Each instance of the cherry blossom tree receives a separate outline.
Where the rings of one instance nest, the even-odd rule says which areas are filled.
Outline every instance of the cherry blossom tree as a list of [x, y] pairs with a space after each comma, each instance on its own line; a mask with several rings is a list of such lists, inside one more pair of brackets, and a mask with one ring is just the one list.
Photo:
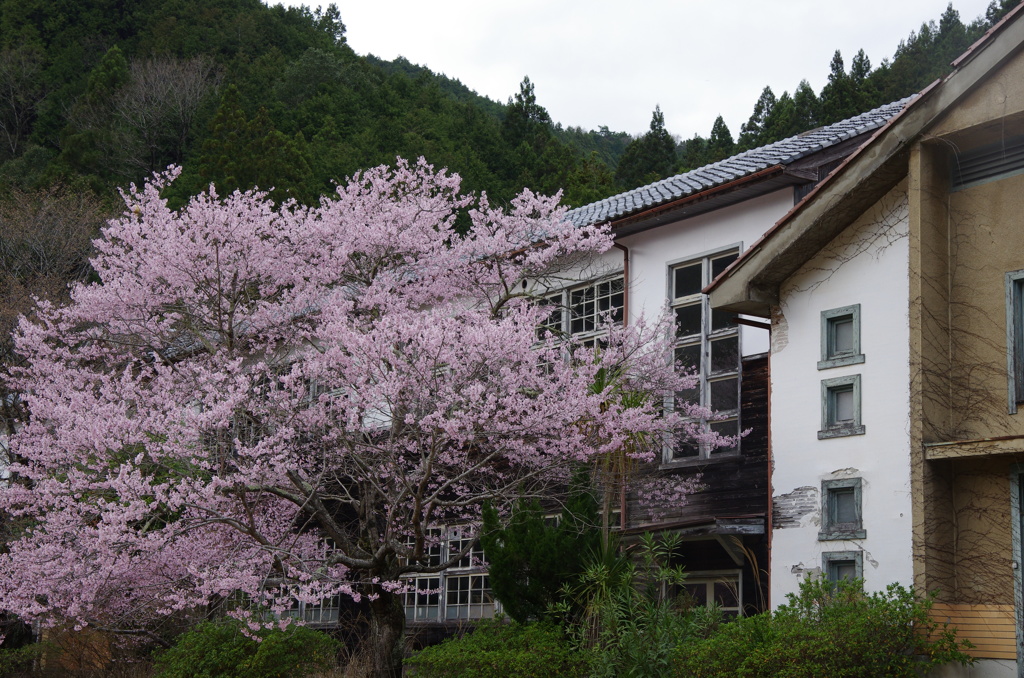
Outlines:
[[[666, 360], [666, 325], [611, 327], [600, 352], [536, 331], [546, 311], [533, 302], [567, 270], [577, 269], [612, 245], [606, 228], [573, 228], [554, 199], [525, 192], [504, 209], [459, 193], [459, 178], [421, 162], [359, 173], [316, 208], [273, 204], [263, 192], [200, 195], [175, 212], [159, 197], [178, 172], [173, 169], [125, 193], [126, 211], [102, 231], [92, 264], [101, 282], [76, 285], [64, 307], [42, 302], [33, 321], [22, 321], [15, 340], [27, 364], [12, 377], [32, 415], [10, 442], [22, 463], [12, 469], [24, 482], [1, 489], [0, 507], [27, 525], [0, 558], [0, 607], [34, 620], [140, 633], [152, 619], [203, 608], [228, 597], [246, 600], [249, 623], [269, 623], [295, 600], [313, 603], [342, 593], [368, 602], [369, 626], [364, 652], [377, 675], [388, 675], [401, 664], [403, 574], [441, 569], [460, 559], [430, 566], [431, 525], [478, 522], [482, 502], [549, 492], [575, 465], [622, 448], [641, 460], [660, 454], [664, 436], [709, 413], [664, 411], [664, 395], [693, 385]], [[459, 211], [468, 213], [469, 230], [455, 228]]]

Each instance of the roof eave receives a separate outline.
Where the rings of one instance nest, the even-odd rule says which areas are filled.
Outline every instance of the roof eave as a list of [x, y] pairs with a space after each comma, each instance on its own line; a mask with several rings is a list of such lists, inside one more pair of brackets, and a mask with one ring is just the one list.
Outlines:
[[[729, 194], [784, 175], [783, 165], [774, 165], [735, 180], [687, 196], [614, 219], [609, 222], [613, 234], [617, 237], [622, 237], [645, 231], [690, 215], [676, 216], [687, 209], [701, 203], [710, 203], [721, 200], [721, 205], [712, 205], [708, 211], [733, 204], [728, 199]], [[766, 184], [765, 194], [779, 189], [783, 186]], [[800, 179], [794, 178], [791, 183], [800, 183]]]

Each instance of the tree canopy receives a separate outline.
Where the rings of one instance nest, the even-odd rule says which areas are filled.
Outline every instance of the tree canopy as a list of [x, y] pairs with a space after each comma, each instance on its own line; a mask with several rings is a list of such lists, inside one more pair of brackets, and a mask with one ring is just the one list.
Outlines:
[[[667, 361], [666, 326], [610, 326], [601, 351], [536, 331], [547, 311], [534, 303], [567, 268], [582, 266], [612, 245], [607, 229], [573, 227], [554, 200], [523, 192], [506, 211], [461, 195], [459, 178], [419, 162], [360, 173], [317, 207], [275, 206], [265, 193], [203, 193], [174, 212], [160, 195], [178, 171], [170, 171], [126, 195], [126, 213], [105, 227], [92, 264], [98, 280], [73, 287], [69, 306], [41, 305], [36, 321], [23, 320], [15, 340], [27, 362], [13, 380], [31, 415], [11, 441], [18, 483], [0, 489], [0, 509], [30, 524], [0, 557], [0, 607], [48, 624], [70, 621], [121, 630], [143, 628], [155, 617], [210, 604], [211, 599], [242, 593], [253, 607], [281, 612], [295, 599], [312, 603], [341, 593], [370, 601], [369, 658], [379, 668], [394, 661], [404, 618], [400, 600], [403, 573], [441, 570], [466, 554], [430, 563], [431, 527], [448, 522], [477, 524], [484, 501], [508, 506], [514, 497], [548, 494], [553, 482], [564, 486], [574, 466], [618, 449], [644, 460], [660, 454], [663, 436], [676, 430], [714, 444], [718, 437], [691, 423], [711, 414], [689, 405], [664, 413], [661, 395], [691, 387], [694, 377], [680, 377]], [[455, 228], [456, 212], [467, 209], [471, 227], [464, 235]]]

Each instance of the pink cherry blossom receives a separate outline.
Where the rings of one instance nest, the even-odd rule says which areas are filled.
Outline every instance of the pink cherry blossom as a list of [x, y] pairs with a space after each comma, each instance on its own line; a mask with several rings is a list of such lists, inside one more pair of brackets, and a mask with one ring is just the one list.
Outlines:
[[[567, 478], [573, 466], [625, 447], [642, 462], [659, 456], [666, 436], [707, 411], [666, 412], [664, 396], [693, 386], [693, 378], [678, 374], [667, 357], [667, 320], [607, 327], [607, 347], [596, 353], [557, 336], [538, 341], [536, 330], [545, 313], [530, 299], [556, 283], [557, 274], [594, 258], [612, 246], [608, 229], [570, 226], [556, 200], [524, 192], [506, 209], [459, 194], [459, 178], [419, 161], [359, 173], [316, 208], [274, 204], [260, 191], [219, 196], [211, 189], [174, 212], [159, 193], [178, 174], [175, 168], [124, 194], [126, 211], [102, 230], [93, 264], [101, 282], [75, 286], [69, 306], [41, 305], [37, 321], [22, 321], [16, 342], [28, 365], [12, 377], [30, 407], [31, 418], [10, 444], [20, 462], [11, 469], [20, 480], [0, 491], [0, 508], [28, 526], [0, 558], [0, 607], [34, 620], [127, 629], [232, 596], [249, 601], [248, 618], [272, 624], [294, 599], [310, 603], [339, 594], [366, 598], [386, 644], [400, 638], [402, 574], [442, 569], [427, 565], [430, 525], [474, 520], [484, 500], [503, 502], [523, 493], [542, 495]], [[592, 388], [601, 370], [617, 376], [605, 389]], [[456, 227], [459, 212], [468, 212], [468, 232]], [[619, 392], [648, 394], [625, 402]]]

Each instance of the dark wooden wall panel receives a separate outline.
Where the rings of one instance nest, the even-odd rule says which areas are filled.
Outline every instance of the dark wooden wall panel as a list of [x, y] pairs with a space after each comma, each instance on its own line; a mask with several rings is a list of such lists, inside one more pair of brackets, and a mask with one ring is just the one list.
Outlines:
[[763, 357], [743, 362], [741, 390], [741, 427], [751, 430], [740, 443], [740, 453], [702, 461], [698, 464], [663, 469], [649, 468], [643, 472], [685, 479], [700, 474], [702, 490], [690, 495], [682, 506], [658, 506], [653, 510], [640, 504], [635, 493], [630, 493], [628, 521], [630, 528], [659, 522], [664, 523], [740, 516], [767, 515], [768, 508], [768, 359]]

